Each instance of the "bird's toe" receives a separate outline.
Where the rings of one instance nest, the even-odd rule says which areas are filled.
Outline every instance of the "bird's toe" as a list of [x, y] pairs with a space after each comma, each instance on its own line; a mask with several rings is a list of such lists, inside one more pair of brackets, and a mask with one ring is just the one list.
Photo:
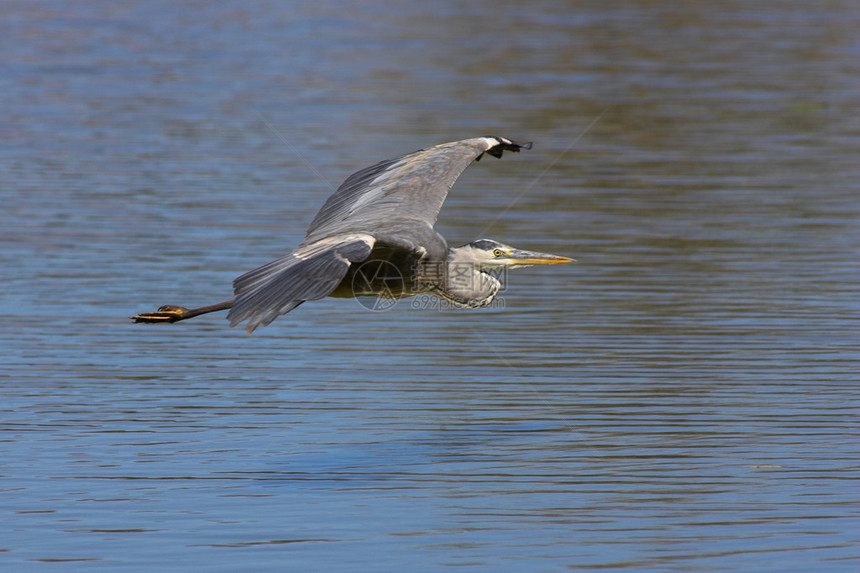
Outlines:
[[145, 312], [137, 314], [130, 318], [137, 323], [145, 323], [174, 322], [181, 319], [189, 310], [181, 306], [169, 305], [164, 305], [154, 312]]

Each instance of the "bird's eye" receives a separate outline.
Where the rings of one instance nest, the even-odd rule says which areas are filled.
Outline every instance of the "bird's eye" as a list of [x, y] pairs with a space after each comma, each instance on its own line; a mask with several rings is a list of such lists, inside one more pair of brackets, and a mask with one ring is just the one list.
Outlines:
[[499, 249], [494, 249], [493, 251], [493, 255], [496, 257], [500, 257], [502, 255], [502, 251]]

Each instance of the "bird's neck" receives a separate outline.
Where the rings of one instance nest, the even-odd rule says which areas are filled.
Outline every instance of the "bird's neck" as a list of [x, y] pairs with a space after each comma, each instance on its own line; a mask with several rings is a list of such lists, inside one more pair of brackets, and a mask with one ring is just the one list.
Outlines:
[[490, 274], [482, 271], [469, 246], [449, 249], [449, 255], [445, 265], [445, 271], [437, 290], [438, 294], [456, 306], [468, 308], [476, 308], [488, 305], [493, 299], [501, 288], [501, 282]]

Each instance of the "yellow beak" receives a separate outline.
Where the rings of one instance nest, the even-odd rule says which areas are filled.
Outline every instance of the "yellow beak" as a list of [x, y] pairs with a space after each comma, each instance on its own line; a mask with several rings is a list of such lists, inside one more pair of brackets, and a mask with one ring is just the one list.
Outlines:
[[567, 263], [576, 260], [571, 258], [550, 254], [521, 250], [517, 249], [512, 251], [505, 257], [513, 265], [525, 265], [554, 264]]

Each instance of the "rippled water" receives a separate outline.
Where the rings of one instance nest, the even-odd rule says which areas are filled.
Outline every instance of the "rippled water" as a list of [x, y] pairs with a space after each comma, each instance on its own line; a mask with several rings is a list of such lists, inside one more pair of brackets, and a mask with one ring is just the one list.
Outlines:
[[[5, 570], [524, 570], [587, 569], [674, 570], [857, 570], [860, 522], [857, 411], [860, 313], [859, 10], [854, 2], [675, 3], [493, 2], [356, 5], [326, 1], [298, 6], [275, 3], [78, 3], [6, 2], [2, 30], [0, 146], [1, 338], [5, 366], [0, 374], [0, 565]], [[125, 317], [164, 303], [199, 305], [229, 299], [231, 279], [295, 245], [326, 196], [349, 173], [384, 158], [440, 142], [487, 133], [536, 142], [532, 152], [481, 161], [463, 176], [442, 212], [439, 229], [455, 244], [482, 236], [578, 258], [577, 264], [512, 271], [496, 309], [445, 311], [409, 299], [382, 313], [348, 299], [308, 304], [249, 337], [214, 315], [171, 326], [132, 325]]]

